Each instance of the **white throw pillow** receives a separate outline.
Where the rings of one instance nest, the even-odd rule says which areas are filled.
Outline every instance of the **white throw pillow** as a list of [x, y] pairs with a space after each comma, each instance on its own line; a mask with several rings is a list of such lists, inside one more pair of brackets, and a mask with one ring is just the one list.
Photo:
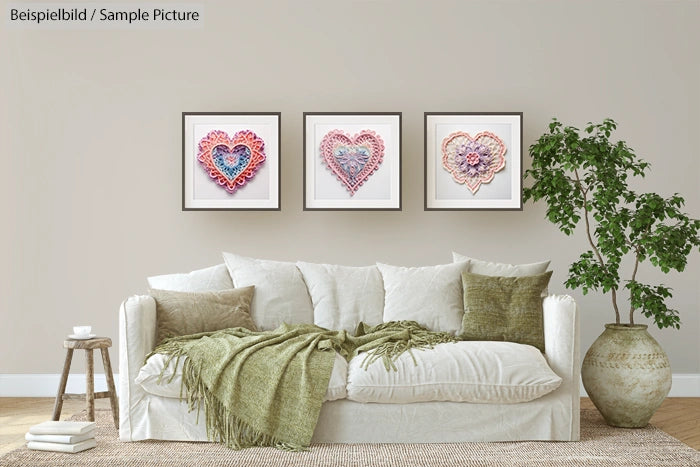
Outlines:
[[[172, 358], [164, 372], [163, 370], [167, 357], [162, 354], [153, 354], [140, 370], [135, 380], [146, 392], [157, 396], [169, 398], [179, 398], [182, 384], [182, 370], [186, 357], [180, 359], [176, 368], [176, 358]], [[346, 359], [336, 353], [330, 380], [325, 396], [324, 401], [329, 401], [346, 398], [347, 372], [348, 365]]]
[[256, 286], [251, 307], [251, 316], [259, 330], [271, 330], [276, 328], [284, 322], [288, 324], [313, 323], [313, 306], [301, 273], [294, 263], [257, 259], [227, 253], [222, 254], [235, 287]]
[[531, 276], [541, 274], [547, 271], [550, 261], [547, 261], [517, 265], [485, 261], [472, 258], [453, 252], [453, 262], [469, 261], [469, 266], [467, 272], [483, 275], [491, 276], [512, 277]]
[[376, 266], [360, 267], [355, 267], [297, 262], [297, 266], [302, 274], [312, 300], [314, 309], [314, 324], [332, 330], [344, 330], [354, 334], [356, 328], [360, 321], [373, 325], [381, 324], [384, 306], [384, 288], [381, 274]]
[[224, 263], [218, 265], [185, 273], [172, 274], [153, 276], [147, 278], [149, 288], [155, 289], [184, 292], [198, 292], [228, 290], [234, 288], [231, 278]]
[[410, 353], [406, 352], [399, 356], [395, 362], [398, 371], [387, 371], [381, 359], [376, 360], [366, 369], [361, 366], [366, 355], [362, 353], [350, 360], [348, 372], [347, 399], [365, 403], [409, 403], [435, 401], [444, 401], [482, 403], [517, 403], [530, 401], [543, 396], [560, 386], [562, 379], [551, 370], [541, 352], [532, 346], [507, 342], [463, 341], [461, 342], [439, 344], [428, 350], [414, 350], [415, 363]]
[[[518, 277], [538, 275], [546, 272], [551, 261], [521, 264], [517, 265], [511, 264], [485, 261], [472, 258], [453, 252], [453, 262], [469, 261], [469, 267], [467, 271], [472, 273], [489, 276], [512, 277]], [[542, 293], [542, 297], [548, 296], [548, 288], [545, 288]]]
[[385, 292], [385, 299], [383, 317], [383, 322], [406, 320], [413, 320], [433, 331], [441, 331], [455, 333], [460, 329], [464, 312], [461, 274], [468, 268], [468, 260], [464, 262], [425, 267], [400, 267], [377, 263], [382, 275]]

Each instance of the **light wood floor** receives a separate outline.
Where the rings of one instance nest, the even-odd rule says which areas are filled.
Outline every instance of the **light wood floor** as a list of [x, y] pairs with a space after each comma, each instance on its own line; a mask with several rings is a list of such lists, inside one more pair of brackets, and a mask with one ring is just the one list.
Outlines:
[[[24, 436], [29, 427], [47, 420], [50, 420], [53, 412], [54, 398], [0, 398], [0, 456], [25, 444]], [[60, 420], [68, 419], [73, 415], [85, 409], [85, 402], [78, 400], [66, 400], [63, 404]], [[109, 399], [96, 399], [95, 407], [101, 409], [110, 409]]]
[[[50, 398], [0, 398], [0, 456], [25, 444], [24, 436], [29, 427], [51, 418], [54, 400]], [[652, 419], [651, 423], [697, 450], [700, 450], [700, 398], [669, 398], [662, 405]], [[61, 416], [63, 420], [84, 409], [84, 401], [66, 400], [64, 404]], [[99, 398], [96, 402], [96, 408], [109, 409], [109, 400]], [[581, 408], [595, 408], [588, 398], [581, 398]]]
[[[700, 450], [700, 398], [667, 398], [652, 418], [650, 423], [697, 450]], [[595, 407], [589, 398], [581, 398], [581, 408], [588, 408], [595, 409]]]

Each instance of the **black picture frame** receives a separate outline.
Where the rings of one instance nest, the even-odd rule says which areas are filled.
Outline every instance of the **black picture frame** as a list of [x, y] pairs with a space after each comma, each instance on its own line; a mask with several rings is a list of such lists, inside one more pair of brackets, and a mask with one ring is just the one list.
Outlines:
[[[281, 211], [281, 112], [182, 112], [182, 211]], [[197, 154], [200, 143], [209, 137], [211, 131], [220, 131], [232, 134], [225, 145], [238, 143], [243, 146], [252, 146], [262, 141], [263, 147], [253, 151], [250, 164], [264, 152], [264, 160], [257, 163], [251, 177], [238, 178], [230, 177], [219, 168], [198, 160]], [[246, 130], [254, 133], [249, 138], [252, 142], [242, 140], [238, 141], [236, 135]], [[207, 136], [202, 138], [205, 131]]]
[[[402, 211], [401, 159], [402, 112], [303, 112], [303, 211]], [[335, 138], [335, 142], [343, 140], [353, 145], [360, 138], [368, 155], [368, 160], [362, 167], [357, 177], [352, 177], [349, 171], [345, 171], [334, 162], [328, 149], [321, 150], [320, 144], [326, 137]], [[380, 143], [383, 148], [381, 162], [372, 166], [366, 165], [375, 163]], [[372, 193], [380, 194], [376, 199], [372, 199]]]
[[[424, 112], [424, 211], [472, 210], [522, 211], [523, 145], [523, 112]], [[469, 150], [471, 144], [488, 147], [482, 152], [473, 152], [470, 162], [463, 153], [457, 154], [457, 148], [467, 148], [462, 150]], [[500, 169], [495, 161], [502, 159], [504, 164]], [[490, 183], [497, 179], [497, 183]], [[484, 160], [490, 161], [487, 165]]]

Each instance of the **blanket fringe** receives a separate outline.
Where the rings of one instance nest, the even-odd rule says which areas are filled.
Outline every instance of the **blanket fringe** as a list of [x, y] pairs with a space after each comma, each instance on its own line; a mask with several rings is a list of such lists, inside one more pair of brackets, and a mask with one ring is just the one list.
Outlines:
[[197, 410], [197, 423], [201, 412], [202, 402], [204, 406], [207, 436], [209, 440], [217, 442], [235, 450], [239, 450], [250, 447], [274, 447], [280, 450], [298, 452], [308, 450], [308, 447], [282, 441], [255, 429], [238, 417], [215, 397], [202, 381], [200, 372], [188, 358], [183, 365], [183, 377], [182, 386], [186, 387], [188, 408], [190, 411]]
[[402, 330], [408, 333], [407, 339], [393, 340], [389, 340], [366, 352], [365, 358], [363, 359], [361, 367], [366, 370], [372, 363], [381, 358], [387, 371], [398, 371], [395, 362], [397, 358], [405, 352], [409, 353], [413, 361], [415, 366], [417, 366], [417, 361], [413, 352], [414, 349], [419, 350], [432, 349], [436, 345], [442, 343], [449, 343], [457, 341], [456, 337], [448, 333], [442, 332], [432, 332], [420, 326], [417, 322], [405, 320], [384, 323], [370, 328], [367, 332], [375, 332], [388, 329], [391, 330]]
[[[208, 390], [201, 377], [201, 373], [188, 357], [184, 362], [183, 367], [182, 382], [180, 390], [180, 399], [187, 402], [189, 411], [197, 411], [196, 423], [198, 424], [203, 404], [205, 415], [207, 438], [211, 441], [223, 444], [229, 448], [239, 450], [249, 447], [274, 447], [283, 451], [298, 452], [308, 451], [309, 447], [282, 441], [259, 431], [253, 428], [235, 415]], [[156, 352], [167, 355], [163, 370], [159, 378], [159, 384], [163, 377], [163, 373], [174, 358], [176, 367], [181, 358], [186, 356], [181, 341], [190, 339], [184, 337], [171, 339], [162, 343], [148, 355], [146, 359]], [[171, 382], [175, 373], [167, 381]]]

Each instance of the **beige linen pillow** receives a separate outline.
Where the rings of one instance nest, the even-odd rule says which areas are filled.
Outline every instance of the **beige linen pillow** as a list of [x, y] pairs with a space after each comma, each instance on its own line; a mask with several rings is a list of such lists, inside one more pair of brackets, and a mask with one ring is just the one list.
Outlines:
[[204, 292], [185, 292], [150, 289], [149, 294], [156, 300], [157, 342], [170, 337], [213, 331], [235, 327], [243, 327], [254, 331], [258, 330], [250, 316], [250, 306], [254, 292], [254, 286], [228, 290]]
[[465, 312], [459, 337], [464, 340], [505, 341], [531, 345], [544, 352], [544, 332], [542, 298], [541, 293], [546, 288], [553, 271], [544, 273], [532, 276], [512, 277], [487, 276], [466, 272], [462, 273], [464, 296]]

